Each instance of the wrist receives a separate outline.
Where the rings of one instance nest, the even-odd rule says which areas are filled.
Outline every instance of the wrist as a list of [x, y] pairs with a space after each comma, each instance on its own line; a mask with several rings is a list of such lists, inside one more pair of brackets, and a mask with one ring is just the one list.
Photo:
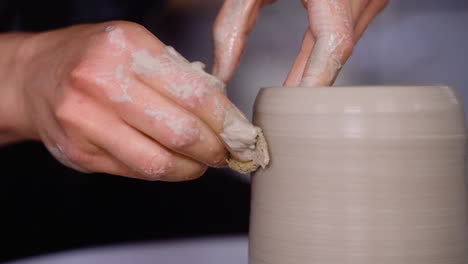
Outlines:
[[13, 33], [9, 34], [0, 34], [0, 54], [2, 58], [0, 62], [0, 145], [24, 140], [35, 139], [28, 123], [25, 111], [25, 105], [23, 93], [23, 86], [24, 74], [27, 72], [26, 67], [31, 61], [29, 39], [34, 34], [26, 33]]

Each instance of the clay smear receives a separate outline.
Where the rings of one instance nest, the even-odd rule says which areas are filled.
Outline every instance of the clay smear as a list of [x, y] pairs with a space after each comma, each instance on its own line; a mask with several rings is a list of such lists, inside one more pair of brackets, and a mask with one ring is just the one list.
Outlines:
[[122, 95], [116, 95], [111, 97], [111, 100], [115, 102], [133, 102], [133, 101], [128, 92], [130, 84], [130, 79], [129, 77], [125, 75], [123, 65], [119, 64], [116, 68], [115, 73], [115, 78], [118, 83], [121, 90]]
[[173, 166], [173, 164], [170, 160], [168, 163], [161, 163], [161, 160], [163, 160], [167, 157], [171, 156], [170, 152], [163, 151], [165, 152], [155, 154], [152, 158], [150, 163], [149, 163], [147, 167], [142, 167], [142, 171], [151, 178], [157, 180], [161, 180], [161, 177], [165, 176], [168, 172]]
[[236, 57], [240, 56], [241, 51], [240, 47], [244, 44], [244, 38], [247, 31], [248, 31], [249, 21], [255, 19], [256, 13], [255, 9], [258, 2], [257, 0], [226, 0], [216, 21], [213, 34], [216, 48], [215, 51], [215, 58], [216, 75], [223, 79], [229, 78], [233, 71]]
[[167, 46], [166, 48], [166, 52], [158, 56], [152, 56], [147, 49], [143, 49], [132, 53], [132, 71], [138, 74], [149, 75], [171, 76], [177, 74], [178, 79], [176, 79], [165, 87], [168, 90], [176, 96], [183, 99], [194, 96], [202, 97], [203, 92], [198, 91], [200, 87], [186, 85], [192, 81], [187, 78], [194, 77], [201, 77], [202, 81], [210, 87], [225, 92], [225, 84], [220, 80], [214, 76], [209, 74], [204, 71], [205, 65], [200, 62], [193, 62], [191, 63], [179, 54], [174, 48]]
[[267, 146], [262, 131], [259, 127], [253, 126], [247, 119], [238, 109], [233, 107], [227, 110], [225, 116], [223, 130], [220, 136], [223, 140], [231, 149], [234, 153], [234, 157], [231, 157], [228, 161], [228, 165], [233, 169], [241, 173], [246, 173], [254, 171], [260, 167], [265, 168], [269, 162], [269, 155]]
[[125, 51], [127, 47], [127, 46], [124, 35], [124, 31], [120, 28], [116, 28], [112, 26], [110, 26], [105, 28], [105, 31], [108, 32], [108, 38], [109, 42], [113, 45], [115, 49], [112, 53], [114, 56], [118, 56], [122, 55]]
[[[166, 47], [166, 51], [158, 56], [151, 55], [149, 51], [145, 49], [133, 52], [131, 70], [137, 74], [156, 76], [160, 76], [163, 80], [171, 80], [165, 84], [164, 88], [175, 97], [182, 100], [188, 104], [193, 103], [193, 99], [197, 100], [201, 106], [213, 92], [213, 88], [225, 92], [223, 82], [204, 71], [204, 64], [200, 62], [190, 62], [183, 57], [171, 47]], [[224, 120], [223, 126], [223, 130], [220, 136], [232, 152], [233, 159], [243, 162], [250, 162], [254, 160], [255, 164], [252, 169], [260, 166], [265, 167], [268, 163], [269, 159], [267, 151], [263, 151], [260, 156], [256, 147], [257, 139], [261, 133], [261, 129], [252, 125], [238, 109], [234, 107], [226, 109], [216, 96], [213, 102], [214, 105], [213, 116], [216, 120]], [[177, 118], [161, 111], [150, 109], [145, 113], [159, 121], [164, 120], [165, 124], [176, 134], [182, 135], [193, 136], [196, 131], [187, 131], [183, 130], [183, 126], [186, 121]]]
[[242, 28], [242, 22], [243, 5], [241, 0], [232, 0], [227, 3], [229, 5], [227, 14], [221, 17], [222, 20], [219, 27], [215, 32], [215, 40], [220, 47], [223, 47], [223, 56], [219, 58], [222, 59], [222, 64], [228, 64], [233, 58], [234, 47], [236, 43], [236, 41], [239, 37], [240, 31]]
[[204, 136], [200, 136], [200, 130], [191, 127], [190, 124], [195, 121], [187, 118], [181, 118], [167, 111], [154, 109], [145, 109], [145, 114], [153, 118], [156, 122], [161, 122], [176, 136], [172, 138], [172, 144], [178, 146], [183, 146], [187, 144], [193, 137], [198, 137], [204, 140]]
[[307, 75], [302, 81], [301, 85], [313, 85], [319, 80], [328, 85], [332, 83], [335, 78], [336, 73], [342, 68], [343, 52], [338, 49], [343, 42], [346, 41], [347, 35], [332, 34], [326, 37], [319, 38], [316, 43], [313, 51], [310, 57], [307, 71]]
[[305, 73], [300, 85], [305, 86], [320, 86], [332, 84], [335, 79], [345, 60], [345, 52], [350, 42], [353, 42], [352, 37], [352, 26], [350, 17], [347, 8], [348, 6], [342, 2], [334, 0], [325, 0], [310, 6], [310, 11], [315, 20], [311, 22], [312, 31], [316, 37], [316, 41], [310, 57], [306, 66]]

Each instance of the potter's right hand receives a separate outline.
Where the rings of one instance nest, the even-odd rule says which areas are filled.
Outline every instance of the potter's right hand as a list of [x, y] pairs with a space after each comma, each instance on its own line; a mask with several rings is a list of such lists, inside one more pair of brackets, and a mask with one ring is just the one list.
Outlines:
[[198, 62], [190, 63], [172, 48], [165, 45], [140, 25], [127, 22], [109, 22], [104, 24], [81, 25], [54, 31], [29, 35], [19, 47], [17, 57], [11, 65], [13, 72], [11, 77], [17, 88], [13, 91], [9, 87], [0, 87], [0, 94], [9, 94], [14, 103], [6, 111], [18, 114], [13, 129], [25, 139], [41, 140], [55, 157], [65, 165], [84, 172], [102, 172], [152, 180], [180, 181], [196, 178], [204, 172], [207, 166], [225, 166], [226, 149], [218, 136], [222, 133], [225, 111], [234, 107], [224, 94], [224, 84], [213, 76], [204, 72], [202, 64]]
[[[327, 86], [332, 84], [342, 66], [350, 56], [354, 46], [372, 20], [386, 5], [389, 0], [301, 0], [307, 11], [309, 22], [300, 52], [285, 82], [285, 86]], [[213, 28], [215, 61], [213, 73], [225, 82], [231, 78], [238, 64], [246, 42], [246, 37], [252, 29], [261, 7], [267, 4], [275, 2], [277, 0], [226, 0], [217, 18]]]

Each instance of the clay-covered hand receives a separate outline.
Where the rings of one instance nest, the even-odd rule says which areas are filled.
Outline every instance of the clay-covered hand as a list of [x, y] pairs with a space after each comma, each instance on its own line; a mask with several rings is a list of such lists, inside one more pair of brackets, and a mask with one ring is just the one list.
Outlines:
[[309, 18], [309, 27], [306, 31], [303, 41], [301, 49], [293, 65], [284, 86], [327, 86], [332, 85], [342, 67], [350, 56], [355, 44], [360, 38], [372, 20], [387, 4], [389, 0], [308, 0], [303, 4], [306, 6]]
[[[21, 97], [18, 111], [24, 114], [23, 133], [33, 139], [41, 140], [55, 157], [65, 165], [84, 172], [101, 172], [151, 180], [179, 181], [196, 178], [204, 172], [207, 166], [225, 166], [226, 147], [220, 139], [225, 132], [224, 123], [226, 114], [237, 110], [224, 94], [224, 83], [215, 77], [203, 71], [203, 63], [187, 61], [172, 48], [165, 45], [140, 25], [119, 21], [100, 24], [76, 26], [60, 30], [31, 35], [20, 49], [22, 65]], [[235, 118], [243, 119], [235, 113]]]
[[[301, 49], [287, 78], [284, 86], [324, 86], [332, 84], [342, 66], [347, 60], [351, 54], [354, 46], [372, 20], [387, 4], [389, 0], [302, 0], [304, 7], [306, 7], [309, 18], [309, 25], [306, 31]], [[215, 22], [213, 31], [215, 60], [213, 73], [224, 81], [228, 81], [232, 76], [245, 46], [246, 37], [251, 30], [262, 6], [276, 1], [274, 0], [226, 0]]]

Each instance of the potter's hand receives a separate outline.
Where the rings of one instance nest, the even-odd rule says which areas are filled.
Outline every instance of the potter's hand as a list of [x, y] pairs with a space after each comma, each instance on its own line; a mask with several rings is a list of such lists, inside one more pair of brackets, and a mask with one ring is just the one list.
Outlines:
[[214, 57], [213, 74], [226, 83], [230, 80], [238, 64], [246, 44], [246, 38], [255, 23], [261, 7], [267, 4], [275, 2], [277, 0], [225, 0], [225, 1], [215, 21], [213, 29], [214, 51]]
[[[285, 86], [310, 85], [329, 85], [333, 82], [341, 67], [351, 54], [354, 44], [361, 36], [371, 21], [386, 5], [389, 0], [302, 0], [303, 4], [307, 8], [310, 24], [306, 32], [300, 52], [285, 82]], [[226, 82], [231, 78], [236, 68], [245, 45], [246, 37], [251, 30], [259, 13], [260, 8], [266, 4], [274, 2], [276, 0], [226, 0], [215, 22], [213, 32], [214, 36], [215, 58], [213, 73]]]
[[306, 31], [301, 49], [293, 65], [284, 86], [327, 86], [332, 85], [340, 70], [351, 54], [354, 46], [372, 20], [387, 4], [389, 0], [310, 0], [303, 4], [307, 7], [309, 19], [309, 27]]
[[[27, 139], [41, 140], [55, 157], [65, 165], [86, 172], [102, 172], [152, 180], [178, 181], [196, 178], [204, 172], [207, 166], [221, 166], [225, 164], [226, 152], [221, 139], [226, 132], [224, 117], [234, 111], [234, 123], [242, 119], [223, 92], [224, 84], [215, 77], [204, 72], [202, 64], [198, 62], [190, 63], [170, 47], [166, 46], [141, 26], [127, 22], [110, 22], [101, 24], [76, 26], [60, 30], [30, 35], [20, 47], [18, 58], [13, 65], [16, 70], [19, 88], [15, 90], [16, 109], [10, 112], [21, 113], [16, 131]], [[228, 145], [233, 153], [238, 145]]]

